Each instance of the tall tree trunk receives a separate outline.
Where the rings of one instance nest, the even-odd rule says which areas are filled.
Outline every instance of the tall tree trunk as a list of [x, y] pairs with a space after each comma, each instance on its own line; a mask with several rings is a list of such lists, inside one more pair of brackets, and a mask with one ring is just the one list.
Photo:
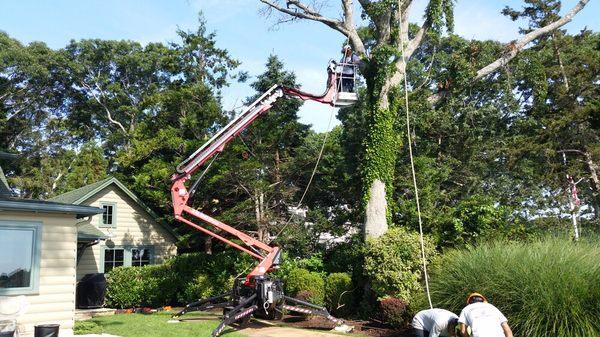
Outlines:
[[585, 160], [589, 170], [590, 174], [589, 181], [590, 179], [592, 189], [594, 213], [596, 219], [600, 218], [600, 179], [598, 173], [599, 168], [596, 162], [593, 161], [592, 154], [587, 150], [584, 155], [585, 155]]
[[274, 169], [274, 179], [275, 183], [276, 183], [280, 182], [282, 178], [281, 175], [281, 160], [279, 150], [278, 148], [275, 149], [274, 160], [275, 164]]
[[207, 236], [205, 239], [204, 244], [204, 250], [205, 254], [211, 255], [212, 253], [212, 238], [211, 236]]
[[268, 236], [268, 229], [265, 212], [266, 212], [266, 208], [264, 204], [264, 193], [261, 189], [256, 189], [254, 194], [255, 210], [255, 218], [257, 226], [257, 239], [263, 242], [267, 242]]
[[559, 46], [560, 41], [559, 41], [556, 33], [553, 33], [552, 36], [553, 38], [552, 43], [559, 66], [563, 79], [563, 83], [567, 92], [569, 91], [569, 85], [568, 78], [566, 74], [563, 62], [562, 57]]
[[366, 72], [368, 99], [366, 134], [363, 143], [364, 156], [361, 170], [363, 182], [363, 204], [365, 215], [365, 222], [364, 233], [366, 237], [379, 237], [387, 231], [389, 222], [391, 218], [390, 205], [395, 167], [400, 140], [398, 130], [395, 130], [396, 119], [398, 106], [397, 101], [394, 97], [397, 92], [390, 80], [390, 66], [372, 61]]

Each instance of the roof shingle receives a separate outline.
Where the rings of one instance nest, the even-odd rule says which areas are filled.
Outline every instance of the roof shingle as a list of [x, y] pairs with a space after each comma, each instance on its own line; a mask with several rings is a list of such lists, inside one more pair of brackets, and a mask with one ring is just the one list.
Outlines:
[[110, 180], [115, 178], [111, 177], [102, 180], [82, 187], [59, 195], [49, 199], [50, 201], [72, 204], [79, 204], [84, 200], [80, 200], [84, 198], [89, 194], [92, 193], [98, 188]]
[[176, 238], [180, 236], [169, 226], [158, 218], [157, 214], [155, 213], [147, 206], [131, 191], [116, 178], [111, 176], [108, 177], [108, 178], [82, 187], [54, 197], [48, 200], [55, 202], [57, 202], [78, 205], [84, 202], [109, 185], [114, 184], [147, 212], [150, 216], [154, 218], [156, 222], [168, 231], [172, 235]]

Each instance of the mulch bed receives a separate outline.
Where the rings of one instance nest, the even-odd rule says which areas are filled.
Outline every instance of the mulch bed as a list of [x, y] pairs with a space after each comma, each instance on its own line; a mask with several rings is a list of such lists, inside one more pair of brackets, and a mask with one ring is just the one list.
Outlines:
[[[347, 320], [346, 324], [350, 326], [354, 326], [354, 332], [374, 337], [410, 337], [410, 330], [404, 329], [396, 329], [381, 323], [373, 321], [359, 321]], [[283, 320], [285, 325], [293, 327], [329, 331], [334, 328], [335, 324], [325, 318], [319, 317], [311, 317], [305, 320], [303, 317], [293, 316], [286, 316]]]
[[[358, 333], [372, 337], [411, 337], [410, 329], [403, 329], [393, 328], [388, 325], [375, 321], [367, 321], [345, 320], [345, 325], [354, 326], [354, 333]], [[327, 331], [331, 331], [335, 326], [335, 324], [325, 318], [317, 316], [313, 316], [306, 318], [302, 316], [292, 315], [286, 315], [281, 322], [273, 321], [273, 323], [291, 327]], [[221, 314], [222, 310], [207, 311], [217, 316]], [[178, 312], [181, 308], [172, 308], [173, 312]]]

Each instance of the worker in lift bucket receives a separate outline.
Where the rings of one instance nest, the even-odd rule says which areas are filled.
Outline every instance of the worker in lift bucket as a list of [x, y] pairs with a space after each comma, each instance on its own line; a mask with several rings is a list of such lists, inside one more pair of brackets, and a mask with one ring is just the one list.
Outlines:
[[411, 324], [413, 329], [413, 337], [436, 337], [440, 336], [447, 337], [452, 337], [456, 336], [456, 329], [458, 321], [458, 316], [450, 311], [443, 309], [434, 308], [420, 311], [414, 317]]
[[485, 297], [478, 293], [471, 293], [467, 299], [467, 306], [461, 312], [459, 318], [459, 329], [462, 337], [469, 337], [468, 331], [469, 327], [471, 331], [470, 337], [513, 337], [512, 330], [508, 324], [507, 319], [496, 307], [489, 303]]
[[341, 92], [354, 92], [355, 76], [355, 71], [356, 65], [360, 62], [360, 58], [353, 52], [350, 45], [345, 45], [342, 50], [343, 55], [340, 61], [343, 65], [342, 64], [341, 79]]

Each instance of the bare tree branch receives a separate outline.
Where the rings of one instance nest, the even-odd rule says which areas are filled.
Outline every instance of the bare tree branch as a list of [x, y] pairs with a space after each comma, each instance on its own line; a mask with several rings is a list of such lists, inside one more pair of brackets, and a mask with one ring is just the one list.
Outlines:
[[[417, 48], [418, 48], [422, 41], [426, 33], [431, 27], [430, 22], [427, 21], [423, 23], [423, 24], [413, 39], [409, 41], [406, 47], [405, 53], [406, 53], [407, 58], [410, 58]], [[408, 33], [408, 28], [407, 31]]]
[[[510, 49], [505, 52], [505, 54], [495, 61], [477, 71], [477, 73], [473, 80], [477, 81], [490, 74], [499, 68], [504, 66], [516, 56], [519, 52], [523, 50], [525, 46], [535, 39], [543, 35], [547, 34], [571, 21], [575, 15], [585, 7], [589, 0], [580, 0], [566, 15], [556, 21], [527, 34], [521, 39], [510, 45]], [[436, 104], [447, 94], [444, 90], [427, 97], [427, 102], [432, 105]]]
[[[120, 122], [113, 119], [112, 116], [110, 109], [102, 102], [96, 93], [95, 93], [93, 88], [92, 88], [87, 84], [83, 82], [82, 81], [81, 86], [87, 89], [92, 96], [104, 109], [107, 115], [107, 119], [112, 123], [119, 127], [125, 135], [127, 132], [123, 125]], [[99, 88], [99, 87], [96, 83], [96, 86], [100, 92], [102, 92]]]
[[557, 153], [575, 153], [580, 154], [585, 156], [586, 154], [586, 152], [576, 149], [566, 149], [564, 150], [558, 150]]
[[479, 70], [474, 79], [478, 80], [493, 72], [497, 69], [505, 65], [517, 55], [524, 47], [535, 39], [543, 35], [547, 34], [571, 21], [574, 16], [585, 7], [589, 0], [580, 0], [570, 11], [561, 18], [554, 22], [531, 32], [527, 34], [522, 38], [509, 46], [509, 49], [500, 58]]
[[596, 162], [595, 163], [592, 157], [592, 154], [586, 151], [575, 149], [567, 149], [563, 150], [558, 150], [557, 153], [575, 153], [581, 155], [585, 158], [585, 162], [588, 167], [590, 174], [589, 180], [591, 180], [592, 186], [596, 192], [600, 192], [600, 180], [598, 172], [600, 168]]
[[305, 19], [320, 22], [348, 37], [356, 52], [362, 55], [366, 55], [366, 50], [363, 42], [359, 36], [353, 21], [353, 11], [352, 0], [342, 0], [342, 4], [344, 15], [344, 21], [342, 21], [330, 18], [324, 16], [316, 10], [298, 0], [286, 0], [286, 7], [284, 7], [275, 1], [269, 0], [259, 0], [271, 8], [295, 18]]
[[354, 15], [353, 10], [353, 0], [342, 0], [342, 4], [344, 15], [344, 26], [348, 32], [347, 36], [354, 49], [357, 53], [361, 55], [366, 56], [366, 50], [364, 44], [362, 40], [359, 36], [353, 19]]
[[[303, 4], [296, 0], [291, 0], [287, 1], [287, 7], [283, 7], [277, 3], [273, 1], [269, 0], [259, 0], [262, 2], [272, 8], [276, 10], [289, 15], [293, 17], [311, 20], [323, 23], [328, 26], [334, 29], [339, 31], [346, 36], [348, 33], [343, 25], [343, 22], [335, 19], [329, 18], [323, 16], [319, 13], [309, 8], [307, 5]], [[301, 11], [291, 9], [292, 5], [298, 9]]]

